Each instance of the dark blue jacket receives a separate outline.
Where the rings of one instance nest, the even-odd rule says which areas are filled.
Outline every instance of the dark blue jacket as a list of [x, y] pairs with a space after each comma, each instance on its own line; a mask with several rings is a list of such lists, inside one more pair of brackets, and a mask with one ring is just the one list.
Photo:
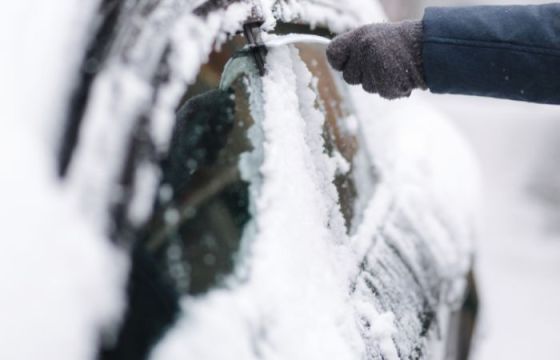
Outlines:
[[535, 6], [486, 6], [447, 8], [427, 8], [424, 17], [423, 61], [427, 85], [432, 92], [486, 96], [560, 105], [560, 3]]

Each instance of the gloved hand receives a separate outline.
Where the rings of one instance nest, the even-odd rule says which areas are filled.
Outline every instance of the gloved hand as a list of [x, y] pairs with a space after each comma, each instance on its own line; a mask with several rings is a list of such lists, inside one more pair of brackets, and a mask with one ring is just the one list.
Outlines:
[[335, 70], [342, 71], [344, 80], [350, 84], [355, 85], [361, 83], [364, 90], [371, 93], [377, 93], [384, 98], [391, 99], [410, 96], [412, 90], [416, 88], [426, 89], [422, 61], [422, 38], [423, 30], [421, 21], [406, 21], [398, 23], [388, 23], [367, 25], [338, 36], [332, 41], [327, 50], [328, 61]]

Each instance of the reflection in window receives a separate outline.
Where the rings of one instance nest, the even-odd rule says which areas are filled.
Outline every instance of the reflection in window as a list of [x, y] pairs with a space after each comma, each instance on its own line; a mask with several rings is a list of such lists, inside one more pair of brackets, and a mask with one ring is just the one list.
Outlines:
[[220, 283], [220, 279], [233, 271], [233, 263], [245, 225], [249, 219], [248, 183], [241, 179], [238, 167], [240, 156], [252, 149], [246, 133], [253, 122], [249, 112], [248, 98], [244, 75], [227, 75], [234, 80], [227, 90], [219, 90], [220, 76], [226, 62], [233, 54], [239, 39], [234, 39], [222, 47], [222, 51], [211, 54], [209, 63], [203, 66], [196, 81], [184, 96], [176, 113], [176, 121], [168, 153], [160, 162], [161, 180], [153, 207], [152, 217], [143, 228], [135, 230], [133, 237], [137, 239], [131, 252], [131, 269], [127, 287], [127, 310], [115, 342], [101, 349], [98, 358], [103, 360], [147, 358], [151, 348], [175, 320], [180, 310], [179, 299], [181, 295], [202, 293]]
[[[144, 232], [142, 245], [147, 252], [153, 256], [169, 282], [180, 294], [200, 294], [219, 283], [224, 276], [232, 272], [234, 264], [234, 256], [238, 249], [244, 227], [249, 219], [249, 184], [242, 180], [238, 166], [241, 154], [251, 151], [252, 147], [247, 137], [247, 131], [253, 123], [249, 110], [248, 95], [243, 76], [227, 90], [208, 90], [199, 95], [191, 96], [179, 107], [168, 156], [161, 163], [162, 179], [155, 205], [154, 215]], [[205, 90], [213, 84], [216, 88], [219, 78], [213, 76], [215, 63], [210, 62], [200, 73], [196, 88]]]

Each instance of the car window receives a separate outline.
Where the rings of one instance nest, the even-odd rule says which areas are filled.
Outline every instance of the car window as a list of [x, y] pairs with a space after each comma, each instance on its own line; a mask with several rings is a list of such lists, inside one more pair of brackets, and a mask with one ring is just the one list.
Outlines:
[[[104, 360], [138, 358], [145, 358], [152, 347], [178, 317], [181, 297], [200, 295], [221, 284], [223, 279], [233, 271], [241, 240], [250, 220], [250, 183], [243, 177], [240, 164], [253, 149], [247, 132], [254, 123], [249, 104], [250, 80], [257, 71], [247, 54], [236, 50], [244, 45], [243, 39], [235, 37], [210, 55], [208, 63], [202, 66], [194, 83], [190, 85], [177, 107], [174, 127], [168, 151], [158, 162], [161, 178], [153, 202], [151, 216], [142, 226], [133, 228], [126, 235], [134, 240], [131, 251], [131, 268], [127, 288], [127, 310], [115, 343], [100, 349], [99, 358]], [[233, 58], [233, 66], [225, 66]]]
[[[246, 133], [253, 124], [249, 103], [249, 80], [240, 70], [243, 66], [231, 66], [224, 72], [228, 60], [235, 57], [237, 63], [248, 63], [253, 60], [244, 52], [236, 52], [243, 44], [239, 37], [234, 39], [212, 54], [207, 64], [202, 66], [195, 83], [190, 86], [177, 108], [175, 125], [168, 153], [160, 162], [161, 180], [153, 206], [153, 215], [137, 236], [139, 247], [152, 258], [168, 283], [179, 294], [198, 295], [220, 283], [234, 268], [235, 255], [238, 251], [245, 226], [250, 220], [249, 201], [249, 183], [242, 178], [239, 167], [241, 156], [253, 150]], [[326, 153], [339, 164], [334, 181], [338, 193], [340, 208], [348, 231], [351, 235], [360, 223], [363, 211], [373, 191], [372, 187], [375, 182], [375, 173], [365, 153], [351, 105], [343, 84], [331, 70], [326, 60], [324, 46], [303, 43], [297, 45], [300, 57], [316, 79], [313, 90], [317, 93], [317, 108], [326, 116], [323, 131]]]
[[235, 74], [226, 88], [219, 88], [222, 68], [236, 44], [228, 43], [223, 51], [213, 54], [208, 64], [203, 66], [196, 82], [185, 95], [176, 113], [176, 122], [167, 156], [160, 162], [162, 177], [157, 197], [154, 201], [154, 215], [142, 231], [141, 245], [155, 260], [167, 279], [179, 294], [200, 294], [220, 282], [222, 278], [233, 270], [235, 253], [237, 252], [244, 228], [250, 218], [249, 209], [249, 183], [242, 179], [239, 167], [241, 155], [253, 150], [246, 133], [253, 123], [249, 107], [247, 80], [242, 74]]
[[[182, 296], [200, 296], [212, 289], [225, 284], [225, 279], [233, 272], [241, 252], [241, 243], [251, 221], [251, 184], [245, 179], [240, 163], [254, 150], [248, 134], [255, 122], [250, 109], [259, 101], [258, 86], [250, 82], [256, 79], [256, 68], [248, 52], [235, 50], [243, 48], [244, 40], [235, 38], [210, 55], [208, 63], [202, 66], [195, 82], [189, 86], [176, 109], [176, 120], [168, 152], [159, 162], [161, 178], [153, 203], [152, 216], [140, 229], [135, 229], [131, 273], [128, 292], [128, 311], [115, 348], [103, 351], [103, 359], [128, 358], [120, 352], [127, 350], [146, 351], [175, 320], [180, 311], [179, 300]], [[300, 57], [316, 79], [313, 89], [318, 94], [316, 106], [325, 116], [323, 134], [325, 141], [325, 152], [339, 163], [339, 169], [334, 180], [339, 196], [340, 208], [346, 222], [348, 232], [352, 233], [361, 220], [361, 213], [371, 195], [375, 175], [364, 152], [351, 106], [338, 78], [331, 72], [325, 60], [324, 50], [311, 45], [299, 44]]]
[[320, 44], [300, 43], [295, 46], [298, 48], [300, 57], [316, 80], [314, 86], [318, 101], [316, 105], [325, 116], [323, 135], [325, 142], [325, 150], [328, 155], [336, 159], [338, 168], [334, 181], [339, 197], [340, 209], [344, 218], [348, 232], [352, 234], [361, 222], [364, 209], [373, 192], [373, 187], [376, 182], [375, 170], [366, 153], [365, 145], [361, 138], [358, 121], [355, 115], [346, 87], [337, 74], [332, 71], [326, 59], [326, 46]]

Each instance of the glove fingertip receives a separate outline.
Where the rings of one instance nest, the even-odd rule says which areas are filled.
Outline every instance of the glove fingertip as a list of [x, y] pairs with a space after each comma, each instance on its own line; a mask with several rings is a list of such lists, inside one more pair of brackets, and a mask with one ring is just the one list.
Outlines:
[[353, 85], [357, 85], [361, 83], [362, 82], [362, 78], [361, 74], [357, 68], [353, 68], [349, 66], [344, 70], [343, 74], [343, 78], [348, 84]]
[[375, 80], [371, 77], [373, 76], [368, 76], [366, 75], [363, 80], [362, 83], [362, 89], [367, 92], [370, 93], [377, 93], [380, 91], [379, 90], [376, 85]]
[[326, 52], [328, 62], [334, 69], [338, 71], [342, 71], [350, 55], [345, 44], [344, 40], [335, 38], [329, 45]]

